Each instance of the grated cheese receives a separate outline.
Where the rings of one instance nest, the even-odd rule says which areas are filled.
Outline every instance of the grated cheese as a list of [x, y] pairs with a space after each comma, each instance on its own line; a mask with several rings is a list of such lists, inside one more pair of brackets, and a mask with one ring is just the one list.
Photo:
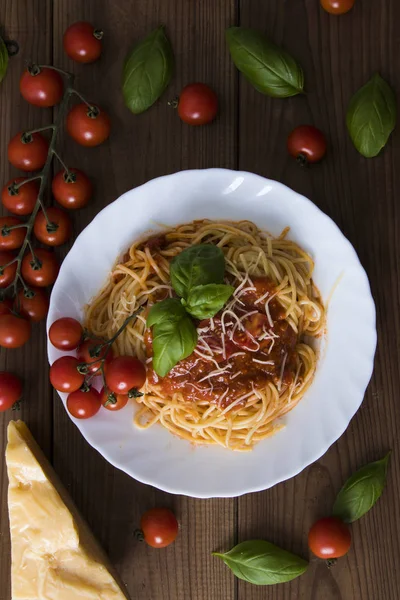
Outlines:
[[288, 354], [286, 352], [281, 366], [280, 376], [277, 388], [278, 388], [279, 393], [281, 391], [283, 374], [284, 374], [284, 369], [286, 362]]
[[274, 365], [274, 361], [264, 361], [253, 358], [252, 361], [256, 363], [268, 365]]

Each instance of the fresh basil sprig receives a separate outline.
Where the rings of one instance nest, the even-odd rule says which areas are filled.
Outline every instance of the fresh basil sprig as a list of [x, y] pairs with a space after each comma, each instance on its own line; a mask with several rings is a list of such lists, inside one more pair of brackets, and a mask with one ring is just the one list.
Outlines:
[[4, 41], [0, 35], [0, 82], [3, 80], [6, 74], [8, 66], [9, 58], [8, 51], [6, 45]]
[[348, 108], [346, 120], [348, 130], [354, 145], [360, 154], [367, 158], [375, 157], [386, 144], [390, 135], [396, 124], [397, 111], [395, 94], [390, 86], [377, 72], [363, 87], [358, 90], [351, 100]]
[[172, 286], [180, 298], [186, 298], [191, 290], [196, 286], [214, 283], [222, 283], [225, 271], [225, 261], [223, 251], [218, 247], [211, 244], [200, 244], [189, 247], [172, 259], [170, 267], [170, 274]]
[[258, 31], [241, 27], [231, 27], [225, 32], [231, 56], [235, 65], [258, 91], [269, 96], [280, 98], [293, 96], [303, 92], [304, 84], [304, 75], [301, 67], [293, 57], [270, 41], [265, 35]]
[[180, 298], [168, 298], [152, 306], [147, 317], [147, 327], [153, 327], [153, 368], [159, 376], [164, 377], [178, 362], [191, 354], [196, 346], [198, 337], [196, 328], [190, 315], [200, 320], [212, 317], [221, 310], [234, 291], [232, 286], [224, 284], [225, 264], [224, 254], [220, 248], [211, 244], [200, 244], [185, 249], [171, 261], [170, 272], [172, 286]]
[[256, 585], [271, 585], [290, 581], [304, 573], [308, 566], [308, 562], [301, 558], [276, 546], [268, 541], [260, 540], [252, 540], [240, 543], [226, 553], [220, 553], [214, 552], [213, 555], [220, 557], [238, 578]]
[[155, 30], [143, 41], [133, 48], [126, 58], [123, 71], [122, 90], [126, 106], [135, 114], [140, 114], [152, 106], [165, 90], [171, 78], [174, 65], [174, 60], [172, 48], [162, 26]]
[[156, 320], [153, 329], [152, 341], [153, 353], [153, 367], [155, 371], [159, 376], [164, 377], [178, 362], [191, 354], [196, 346], [198, 337], [196, 328], [192, 320], [178, 299], [167, 299], [151, 307], [154, 312], [150, 311], [148, 325]]
[[188, 295], [187, 300], [182, 299], [182, 303], [190, 314], [194, 317], [201, 320], [202, 319], [212, 318], [215, 314], [221, 310], [234, 291], [233, 286], [222, 284], [209, 284], [196, 286], [190, 290]]
[[333, 514], [346, 522], [353, 522], [359, 519], [371, 509], [380, 497], [382, 493], [386, 483], [387, 470], [390, 453], [390, 451], [384, 458], [369, 464], [363, 467], [352, 476], [347, 481], [340, 491], [336, 499], [333, 509]]

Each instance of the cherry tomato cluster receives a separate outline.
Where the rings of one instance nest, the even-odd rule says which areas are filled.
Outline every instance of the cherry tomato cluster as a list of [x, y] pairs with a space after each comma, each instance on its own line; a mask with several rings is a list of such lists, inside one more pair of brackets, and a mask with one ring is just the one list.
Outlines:
[[[65, 355], [56, 360], [50, 368], [50, 382], [56, 390], [69, 394], [67, 400], [67, 408], [71, 415], [79, 419], [86, 419], [95, 415], [102, 405], [107, 409], [113, 411], [122, 409], [131, 397], [137, 397], [142, 395], [138, 390], [144, 385], [146, 378], [146, 369], [142, 362], [133, 356], [119, 356], [115, 357], [112, 348], [112, 340], [107, 341], [84, 333], [82, 326], [76, 319], [65, 317], [54, 322], [49, 329], [49, 340], [58, 349], [64, 351], [76, 350], [76, 356]], [[99, 392], [91, 383], [98, 375], [103, 377], [103, 389]]]
[[[49, 161], [55, 156], [59, 158], [52, 145], [42, 133], [42, 129], [26, 132], [20, 132], [11, 139], [8, 146], [8, 160], [15, 168], [27, 172], [40, 172], [30, 176], [13, 178], [4, 185], [1, 192], [1, 203], [12, 214], [0, 218], [0, 347], [17, 348], [27, 342], [31, 333], [31, 323], [44, 319], [48, 310], [49, 300], [44, 288], [53, 284], [58, 274], [59, 262], [51, 250], [45, 247], [33, 249], [31, 241], [32, 231], [38, 243], [51, 247], [57, 247], [67, 242], [73, 233], [70, 215], [62, 209], [79, 209], [87, 205], [93, 193], [91, 180], [78, 168], [68, 168], [62, 163], [63, 168], [54, 176], [51, 186], [53, 195], [59, 206], [45, 208], [42, 201], [42, 192], [49, 173]], [[54, 67], [30, 64], [20, 77], [20, 92], [25, 100], [36, 107], [52, 107], [76, 93], [71, 86], [72, 76]], [[95, 146], [102, 143], [110, 134], [110, 123], [108, 115], [101, 109], [84, 101], [71, 108], [66, 119], [66, 128], [71, 137], [80, 144], [86, 146]], [[100, 57], [102, 32], [88, 23], [80, 22], [70, 26], [64, 34], [64, 48], [69, 57], [78, 62], [89, 63]], [[57, 127], [54, 123], [45, 129], [56, 131]], [[6, 297], [10, 291], [15, 298]], [[69, 81], [65, 85], [64, 77]], [[22, 217], [29, 217], [27, 222]]]

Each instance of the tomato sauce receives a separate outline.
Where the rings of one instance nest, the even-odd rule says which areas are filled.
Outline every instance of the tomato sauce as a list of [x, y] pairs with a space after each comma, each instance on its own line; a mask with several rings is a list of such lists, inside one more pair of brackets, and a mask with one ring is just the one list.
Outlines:
[[[207, 319], [197, 323], [199, 339], [195, 351], [188, 357], [182, 360], [163, 378], [159, 377], [148, 364], [148, 380], [160, 386], [164, 395], [171, 395], [175, 392], [181, 392], [187, 401], [196, 401], [205, 400], [217, 403], [223, 408], [254, 390], [264, 389], [269, 381], [284, 389], [291, 384], [295, 376], [296, 366], [294, 350], [297, 342], [297, 335], [285, 319], [285, 311], [277, 300], [271, 297], [276, 292], [273, 283], [266, 277], [254, 279], [248, 287], [236, 292], [225, 308], [212, 319]], [[147, 355], [152, 356], [151, 333], [148, 329], [145, 336]], [[264, 306], [268, 299], [268, 316]], [[243, 398], [244, 405], [247, 398]]]

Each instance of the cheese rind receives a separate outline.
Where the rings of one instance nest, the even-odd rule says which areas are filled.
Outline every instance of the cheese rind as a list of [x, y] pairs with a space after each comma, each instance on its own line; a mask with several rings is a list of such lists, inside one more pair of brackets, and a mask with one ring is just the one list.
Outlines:
[[115, 572], [47, 460], [24, 423], [11, 421], [8, 427], [8, 442], [6, 452], [6, 460], [9, 480], [8, 499], [12, 553], [12, 600], [126, 600], [127, 596]]

